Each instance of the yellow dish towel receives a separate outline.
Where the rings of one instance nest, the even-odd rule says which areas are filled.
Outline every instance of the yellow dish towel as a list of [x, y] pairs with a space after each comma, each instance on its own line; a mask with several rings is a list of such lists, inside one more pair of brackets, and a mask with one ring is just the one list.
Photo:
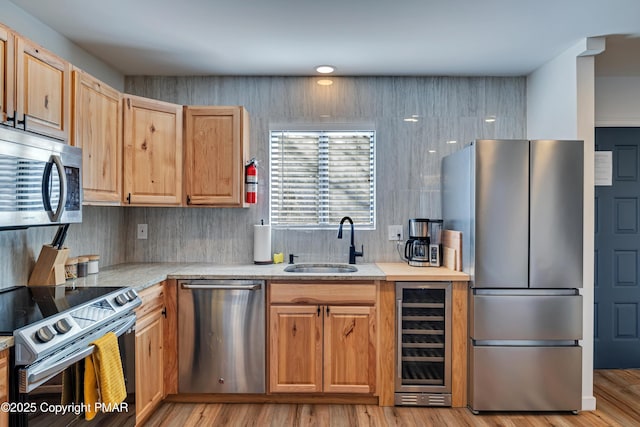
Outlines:
[[84, 400], [86, 405], [85, 418], [87, 420], [91, 420], [97, 415], [96, 404], [99, 400], [96, 377], [96, 374], [92, 360], [92, 356], [85, 357], [84, 393]]
[[118, 404], [123, 402], [127, 395], [125, 385], [117, 338], [114, 333], [110, 332], [91, 343], [96, 347], [91, 355], [85, 359], [85, 402], [88, 406], [89, 411], [85, 413], [85, 419], [90, 420], [96, 416], [95, 403], [99, 401], [108, 407], [113, 407]]

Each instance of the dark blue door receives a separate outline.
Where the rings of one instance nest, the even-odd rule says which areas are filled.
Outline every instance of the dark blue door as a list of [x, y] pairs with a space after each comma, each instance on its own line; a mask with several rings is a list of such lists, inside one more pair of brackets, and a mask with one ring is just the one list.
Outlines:
[[594, 364], [595, 368], [640, 368], [640, 290], [638, 283], [640, 250], [640, 128], [596, 128], [596, 151], [611, 151], [613, 163], [612, 186], [597, 186], [595, 190], [595, 261]]

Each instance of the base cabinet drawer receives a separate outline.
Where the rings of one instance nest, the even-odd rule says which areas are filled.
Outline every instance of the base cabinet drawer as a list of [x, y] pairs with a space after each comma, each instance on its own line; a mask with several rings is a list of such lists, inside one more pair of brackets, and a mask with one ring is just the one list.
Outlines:
[[576, 411], [581, 409], [582, 379], [582, 349], [578, 346], [556, 347], [519, 347], [497, 346], [476, 346], [470, 345], [470, 393], [469, 400], [471, 409], [475, 411]]

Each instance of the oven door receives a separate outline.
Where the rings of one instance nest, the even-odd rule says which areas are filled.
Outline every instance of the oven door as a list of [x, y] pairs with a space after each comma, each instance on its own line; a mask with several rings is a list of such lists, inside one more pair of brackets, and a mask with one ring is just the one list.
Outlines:
[[[62, 405], [63, 384], [61, 372], [93, 353], [93, 346], [83, 346], [83, 349], [66, 349], [59, 354], [55, 354], [26, 367], [16, 367], [10, 380], [15, 398], [10, 399], [26, 410], [11, 414], [11, 426], [64, 426], [87, 425], [84, 415], [84, 402], [78, 402]], [[135, 426], [135, 420], [135, 314], [131, 314], [94, 332], [92, 340], [109, 332], [114, 332], [117, 336], [127, 392], [125, 403], [112, 412], [107, 413], [100, 411], [94, 419], [95, 425]], [[81, 388], [84, 384], [78, 384]]]

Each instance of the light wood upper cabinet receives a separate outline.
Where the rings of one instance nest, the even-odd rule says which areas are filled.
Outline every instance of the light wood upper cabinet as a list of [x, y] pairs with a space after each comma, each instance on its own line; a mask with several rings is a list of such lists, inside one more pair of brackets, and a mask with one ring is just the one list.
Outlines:
[[243, 107], [188, 106], [184, 107], [185, 126], [185, 159], [184, 166], [185, 188], [185, 205], [242, 207], [246, 205], [244, 201], [244, 168], [249, 146], [249, 120], [247, 111]]
[[134, 205], [180, 205], [182, 200], [182, 106], [135, 96], [125, 95], [123, 99], [124, 103], [124, 159], [124, 174], [123, 203]]
[[27, 130], [45, 134], [65, 141], [69, 141], [70, 125], [71, 78], [70, 64], [32, 42], [21, 37], [16, 37], [16, 85], [15, 89], [16, 111], [16, 120], [21, 121], [27, 120], [24, 125]]
[[[270, 287], [269, 316], [269, 392], [274, 393], [350, 393], [373, 394], [376, 389], [377, 352], [376, 311], [376, 287], [374, 283], [342, 284], [319, 284], [271, 283]], [[342, 299], [349, 302], [344, 304], [336, 303]]]
[[14, 90], [14, 34], [7, 28], [0, 25], [0, 121], [6, 122], [8, 117], [13, 117], [14, 113], [14, 102], [13, 98]]
[[83, 162], [83, 180], [84, 204], [109, 205], [120, 205], [122, 198], [122, 97], [121, 93], [86, 73], [78, 70], [73, 70], [73, 104], [72, 125], [73, 131], [71, 141], [72, 145], [82, 148]]

